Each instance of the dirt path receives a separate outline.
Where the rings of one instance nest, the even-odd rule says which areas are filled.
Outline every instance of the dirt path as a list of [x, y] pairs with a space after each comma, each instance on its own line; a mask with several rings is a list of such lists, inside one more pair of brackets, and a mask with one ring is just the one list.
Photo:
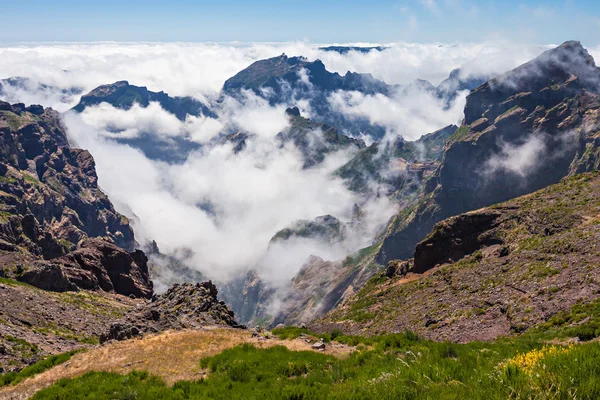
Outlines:
[[[67, 362], [26, 380], [17, 385], [0, 389], [0, 399], [12, 400], [29, 398], [37, 391], [51, 385], [60, 379], [78, 376], [90, 371], [108, 371], [124, 374], [134, 370], [145, 370], [164, 379], [169, 385], [177, 381], [198, 379], [207, 373], [199, 368], [199, 360], [204, 357], [213, 355], [242, 343], [251, 343], [259, 347], [268, 347], [281, 344], [292, 350], [312, 350], [311, 344], [301, 339], [287, 340], [253, 338], [250, 331], [218, 328], [207, 328], [202, 330], [172, 331], [142, 338], [112, 343], [94, 348], [74, 356]], [[325, 353], [337, 356], [342, 356], [352, 352], [353, 348], [343, 345], [335, 344], [326, 347]]]

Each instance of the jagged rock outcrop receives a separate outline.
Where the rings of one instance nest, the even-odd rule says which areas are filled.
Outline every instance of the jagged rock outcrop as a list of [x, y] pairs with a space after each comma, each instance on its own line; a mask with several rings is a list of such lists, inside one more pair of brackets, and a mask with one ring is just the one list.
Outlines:
[[382, 137], [386, 131], [382, 127], [371, 123], [365, 118], [348, 118], [341, 113], [333, 111], [327, 97], [335, 91], [358, 91], [366, 95], [383, 94], [391, 94], [397, 87], [376, 79], [370, 74], [361, 74], [348, 71], [345, 75], [329, 72], [321, 60], [309, 61], [303, 57], [289, 57], [284, 54], [278, 57], [257, 61], [227, 80], [223, 87], [223, 93], [230, 96], [239, 97], [243, 90], [249, 90], [265, 98], [272, 104], [297, 104], [301, 99], [308, 102], [314, 118], [327, 124], [336, 127], [350, 136], [359, 136], [362, 132], [378, 138]]
[[326, 124], [314, 122], [306, 118], [302, 117], [297, 107], [286, 109], [286, 114], [289, 118], [290, 122], [290, 126], [285, 131], [281, 132], [276, 135], [276, 140], [280, 141], [282, 146], [290, 142], [294, 144], [302, 154], [304, 161], [303, 168], [309, 168], [319, 164], [324, 160], [326, 155], [333, 152], [344, 149], [348, 149], [357, 150], [365, 147], [364, 140], [352, 138], [339, 133], [335, 127]]
[[[364, 335], [411, 330], [432, 339], [458, 341], [491, 340], [501, 336], [520, 333], [544, 323], [560, 312], [569, 313], [572, 306], [583, 307], [600, 299], [600, 254], [597, 243], [600, 239], [600, 173], [592, 172], [566, 178], [560, 183], [541, 190], [500, 204], [452, 217], [437, 224], [434, 229], [417, 247], [414, 260], [394, 262], [387, 276], [376, 276], [363, 288], [310, 327], [318, 331], [338, 328], [348, 333]], [[395, 268], [406, 266], [406, 273], [396, 273]]]
[[303, 57], [288, 57], [283, 53], [281, 56], [257, 61], [227, 80], [223, 87], [223, 91], [231, 93], [235, 90], [244, 89], [257, 91], [262, 88], [269, 88], [279, 94], [283, 89], [281, 81], [291, 84], [295, 87], [299, 87], [303, 84], [300, 74], [304, 71], [310, 76], [310, 82], [320, 89], [328, 91], [343, 90], [357, 90], [367, 94], [388, 93], [391, 87], [383, 82], [376, 79], [370, 74], [360, 74], [348, 72], [344, 76], [327, 71], [321, 60], [309, 61]]
[[63, 256], [45, 261], [38, 261], [26, 266], [18, 276], [19, 280], [45, 290], [58, 291], [69, 291], [82, 289], [91, 290], [102, 290], [129, 296], [151, 298], [153, 291], [153, 285], [149, 278], [148, 267], [148, 260], [144, 253], [139, 250], [129, 253], [113, 244], [101, 239], [85, 239], [79, 244], [77, 249]]
[[133, 231], [127, 218], [117, 213], [107, 197], [98, 187], [93, 157], [85, 150], [71, 148], [57, 112], [36, 105], [28, 107], [0, 102], [0, 243], [2, 260], [0, 267], [2, 275], [21, 280], [43, 289], [61, 291], [85, 289], [109, 291], [137, 297], [151, 297], [152, 285], [148, 277], [147, 259], [141, 251], [135, 251]]
[[209, 281], [204, 283], [175, 285], [162, 295], [157, 295], [141, 309], [135, 309], [130, 312], [120, 321], [113, 324], [108, 331], [101, 336], [100, 341], [104, 342], [108, 340], [123, 340], [150, 333], [155, 333], [171, 329], [178, 329], [197, 328], [209, 325], [219, 325], [237, 328], [243, 327], [234, 320], [234, 313], [226, 306], [224, 302], [217, 299], [218, 292], [215, 285]]
[[21, 104], [11, 105], [0, 101], [0, 202], [2, 210], [0, 237], [6, 249], [26, 248], [33, 256], [50, 258], [62, 255], [82, 239], [88, 237], [105, 237], [124, 249], [133, 252], [134, 244], [133, 232], [126, 218], [117, 213], [107, 197], [98, 187], [93, 157], [85, 150], [71, 148], [56, 112], [37, 106], [26, 107]]
[[393, 259], [409, 258], [416, 244], [425, 237], [437, 222], [453, 215], [510, 199], [555, 183], [565, 176], [595, 168], [598, 164], [598, 128], [600, 121], [600, 97], [599, 93], [600, 71], [595, 65], [593, 59], [578, 42], [568, 42], [544, 53], [532, 61], [488, 82], [475, 90], [468, 96], [463, 124], [448, 140], [442, 161], [435, 180], [437, 187], [431, 192], [425, 192], [419, 200], [396, 216], [387, 230], [377, 261], [382, 265]]

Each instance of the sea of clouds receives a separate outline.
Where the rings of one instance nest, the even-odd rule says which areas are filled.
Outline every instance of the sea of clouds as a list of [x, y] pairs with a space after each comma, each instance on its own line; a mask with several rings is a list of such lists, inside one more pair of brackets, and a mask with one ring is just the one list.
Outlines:
[[[0, 47], [0, 79], [17, 76], [31, 78], [33, 85], [4, 93], [4, 99], [12, 102], [37, 103], [62, 111], [71, 141], [76, 145], [90, 150], [96, 161], [100, 184], [118, 209], [133, 220], [137, 240], [142, 244], [155, 239], [163, 253], [176, 254], [183, 249], [191, 249], [192, 255], [185, 263], [210, 278], [225, 281], [239, 272], [258, 267], [268, 280], [284, 282], [294, 276], [309, 255], [314, 254], [326, 259], [337, 259], [370, 243], [377, 232], [397, 210], [387, 198], [365, 199], [350, 190], [332, 173], [356, 154], [355, 150], [333, 152], [317, 167], [305, 169], [300, 152], [291, 145], [281, 146], [273, 138], [290, 124], [283, 111], [292, 104], [269, 105], [267, 101], [251, 93], [240, 99], [224, 98], [216, 109], [217, 118], [189, 117], [182, 122], [154, 103], [146, 108], [135, 106], [126, 111], [104, 104], [88, 108], [80, 114], [69, 111], [85, 93], [100, 85], [122, 80], [175, 96], [193, 96], [210, 105], [219, 97], [224, 81], [255, 61], [285, 53], [289, 56], [302, 55], [310, 60], [321, 59], [328, 70], [342, 74], [348, 71], [367, 73], [390, 84], [407, 84], [416, 79], [425, 79], [437, 85], [458, 67], [464, 76], [497, 75], [533, 58], [550, 46], [534, 46], [505, 43], [423, 44], [393, 43], [384, 51], [338, 53], [319, 50], [319, 46], [303, 42], [287, 43], [109, 43], [35, 44]], [[413, 89], [399, 96], [365, 95], [355, 92], [335, 92], [329, 99], [332, 109], [349, 117], [364, 118], [385, 128], [389, 138], [401, 135], [408, 140], [414, 140], [425, 134], [461, 120], [466, 94], [462, 93], [448, 106], [430, 93]], [[327, 213], [349, 222], [356, 202], [367, 212], [366, 228], [359, 237], [351, 235], [345, 242], [334, 244], [301, 240], [284, 249], [278, 248], [269, 253], [269, 240], [279, 230], [299, 219], [309, 220]], [[114, 137], [135, 138], [148, 131], [166, 141], [179, 135], [203, 146], [181, 163], [168, 163], [150, 159], [135, 147], [115, 141]], [[236, 153], [231, 144], [208, 145], [220, 132], [237, 130], [254, 134], [244, 151]]]

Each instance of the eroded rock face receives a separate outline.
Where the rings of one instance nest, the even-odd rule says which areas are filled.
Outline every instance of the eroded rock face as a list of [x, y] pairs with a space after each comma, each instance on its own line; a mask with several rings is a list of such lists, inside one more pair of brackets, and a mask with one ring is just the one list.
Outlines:
[[58, 291], [71, 291], [80, 289], [93, 290], [102, 290], [129, 296], [151, 298], [153, 286], [148, 273], [148, 259], [141, 250], [129, 253], [113, 244], [101, 239], [87, 239], [82, 241], [76, 250], [65, 255], [51, 260], [35, 262], [24, 271], [19, 278], [22, 281], [45, 290]]
[[51, 109], [0, 102], [0, 269], [3, 275], [26, 282], [43, 289], [57, 291], [71, 291], [83, 289], [108, 291], [131, 296], [149, 298], [152, 293], [152, 284], [148, 277], [147, 260], [143, 252], [134, 250], [134, 236], [128, 220], [116, 211], [106, 195], [98, 187], [94, 159], [88, 151], [70, 147], [58, 114]]
[[198, 328], [209, 325], [219, 325], [227, 327], [242, 328], [234, 319], [234, 313], [226, 306], [224, 302], [217, 299], [218, 290], [213, 283], [209, 281], [204, 283], [174, 285], [164, 294], [156, 296], [142, 308], [131, 311], [121, 320], [113, 324], [107, 332], [100, 337], [101, 343], [110, 340], [123, 340], [149, 333], [154, 333], [172, 329]]
[[2, 215], [0, 222], [0, 240], [6, 242], [4, 247], [17, 246], [25, 248], [34, 257], [52, 258], [66, 253], [85, 237], [104, 237], [126, 250], [133, 251], [134, 246], [133, 232], [126, 218], [117, 213], [107, 197], [98, 187], [94, 160], [89, 151], [71, 148], [57, 113], [50, 109], [41, 110], [34, 106], [28, 108], [21, 104], [11, 105], [0, 101], [0, 204]]
[[402, 211], [389, 227], [377, 260], [381, 265], [392, 259], [410, 258], [415, 245], [425, 237], [437, 222], [454, 215], [511, 199], [556, 183], [563, 177], [593, 169], [600, 165], [598, 129], [600, 122], [600, 69], [595, 66], [593, 59], [578, 42], [569, 42], [544, 53], [534, 60], [480, 86], [468, 96], [463, 124], [447, 141], [443, 159], [436, 175], [437, 186], [431, 193], [426, 193], [411, 208]]
[[422, 273], [439, 264], [456, 261], [484, 247], [503, 243], [502, 239], [493, 233], [493, 228], [497, 225], [497, 221], [502, 213], [495, 210], [463, 214], [437, 224], [433, 231], [421, 242], [417, 245], [415, 251], [413, 272]]

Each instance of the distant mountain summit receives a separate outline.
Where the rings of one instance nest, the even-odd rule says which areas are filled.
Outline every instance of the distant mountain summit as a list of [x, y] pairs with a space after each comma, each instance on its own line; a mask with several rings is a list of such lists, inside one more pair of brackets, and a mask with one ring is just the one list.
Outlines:
[[104, 102], [112, 105], [117, 108], [128, 110], [136, 103], [143, 107], [147, 107], [150, 102], [158, 102], [163, 109], [173, 114], [179, 119], [183, 121], [187, 115], [200, 116], [200, 115], [211, 116], [215, 114], [205, 105], [199, 101], [189, 96], [183, 97], [172, 97], [163, 91], [159, 92], [150, 91], [145, 87], [132, 85], [127, 81], [119, 81], [112, 84], [103, 85], [96, 88], [87, 94], [83, 95], [79, 103], [73, 109], [81, 113], [86, 107], [98, 105]]
[[372, 51], [380, 52], [385, 50], [387, 48], [383, 46], [372, 46], [368, 47], [356, 46], [328, 46], [324, 47], [320, 47], [319, 50], [331, 52], [336, 52], [342, 54], [346, 54], [352, 51], [363, 53], [368, 53]]
[[382, 81], [376, 79], [370, 74], [359, 74], [348, 71], [343, 77], [337, 73], [328, 72], [321, 60], [309, 61], [303, 57], [289, 57], [284, 54], [278, 57], [257, 61], [225, 82], [223, 89], [227, 94], [237, 89], [249, 89], [257, 92], [261, 89], [268, 88], [272, 89], [277, 93], [284, 91], [283, 82], [292, 86], [292, 89], [302, 89], [308, 82], [302, 74], [303, 69], [307, 72], [311, 85], [326, 91], [345, 90], [356, 90], [366, 94], [384, 93], [388, 94], [393, 87]]
[[[193, 97], [172, 97], [164, 92], [153, 92], [144, 87], [132, 85], [127, 81], [119, 81], [112, 84], [103, 85], [82, 96], [80, 101], [72, 110], [82, 113], [86, 108], [106, 103], [123, 110], [128, 110], [136, 104], [143, 108], [147, 107], [152, 102], [157, 102], [166, 111], [172, 114], [181, 121], [185, 121], [188, 116], [198, 117], [203, 116], [216, 117], [209, 107]], [[199, 144], [182, 135], [171, 136], [167, 139], [160, 136], [160, 132], [149, 132], [141, 132], [136, 138], [120, 138], [117, 131], [114, 140], [120, 143], [128, 144], [141, 150], [149, 158], [174, 163], [184, 162], [189, 153], [200, 148]]]

